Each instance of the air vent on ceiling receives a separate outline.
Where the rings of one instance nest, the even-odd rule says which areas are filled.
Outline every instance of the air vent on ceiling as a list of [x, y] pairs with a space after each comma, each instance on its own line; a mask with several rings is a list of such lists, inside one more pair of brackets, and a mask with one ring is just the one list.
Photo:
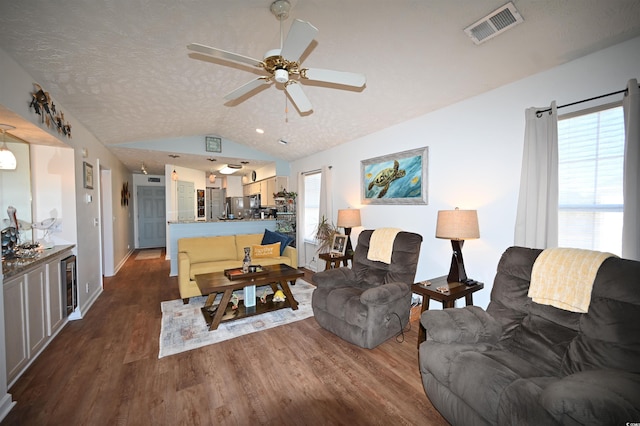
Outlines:
[[523, 22], [523, 18], [512, 3], [510, 2], [494, 11], [465, 29], [465, 33], [473, 40], [475, 44], [480, 44], [502, 33], [520, 23]]

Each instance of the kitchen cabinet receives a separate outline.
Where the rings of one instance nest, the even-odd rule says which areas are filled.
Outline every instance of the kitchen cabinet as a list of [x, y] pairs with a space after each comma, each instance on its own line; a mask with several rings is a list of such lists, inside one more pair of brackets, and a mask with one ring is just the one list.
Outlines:
[[31, 265], [21, 268], [19, 273], [9, 274], [3, 282], [5, 326], [6, 369], [8, 383], [12, 384], [23, 372], [32, 360], [36, 358], [49, 343], [66, 322], [66, 300], [63, 296], [60, 261], [71, 254], [71, 247], [54, 250], [52, 255], [38, 259]]
[[45, 284], [46, 266], [42, 265], [34, 270], [27, 273], [25, 284], [26, 286], [26, 300], [27, 336], [29, 354], [36, 354], [44, 345], [45, 337], [47, 337], [45, 321], [45, 315], [47, 308], [45, 302]]
[[26, 276], [24, 275], [13, 279], [5, 281], [3, 285], [4, 297], [5, 334], [6, 366], [7, 380], [9, 384], [28, 363], [27, 340], [26, 320], [25, 285]]
[[63, 291], [61, 279], [62, 275], [61, 264], [57, 259], [47, 264], [47, 269], [46, 290], [48, 311], [47, 320], [47, 335], [51, 336], [58, 331], [64, 323], [66, 315], [65, 309], [66, 299], [63, 295]]

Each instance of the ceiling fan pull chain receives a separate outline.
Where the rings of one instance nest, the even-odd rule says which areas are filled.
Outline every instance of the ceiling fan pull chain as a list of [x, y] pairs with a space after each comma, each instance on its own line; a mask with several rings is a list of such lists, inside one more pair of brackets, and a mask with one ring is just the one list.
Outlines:
[[285, 123], [288, 123], [288, 99], [285, 91]]

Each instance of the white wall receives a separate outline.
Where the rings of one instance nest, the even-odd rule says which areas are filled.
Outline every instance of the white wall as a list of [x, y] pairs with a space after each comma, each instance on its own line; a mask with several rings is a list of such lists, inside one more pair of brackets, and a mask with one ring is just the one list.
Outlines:
[[[323, 165], [332, 165], [334, 221], [338, 210], [349, 207], [361, 209], [363, 228], [396, 227], [421, 234], [423, 239], [416, 281], [448, 274], [452, 250], [449, 241], [435, 239], [436, 211], [456, 208], [478, 210], [481, 239], [467, 241], [463, 250], [467, 275], [485, 283], [485, 289], [473, 295], [475, 304], [486, 307], [499, 258], [506, 248], [512, 246], [519, 185], [524, 129], [524, 110], [529, 107], [546, 107], [554, 100], [560, 105], [623, 89], [630, 78], [640, 78], [640, 37], [631, 40], [440, 110], [309, 157], [296, 161], [292, 165], [292, 177], [301, 172], [317, 169]], [[360, 205], [360, 160], [429, 145], [429, 205], [412, 206]], [[353, 234], [355, 242], [361, 228], [355, 228]], [[402, 108], [390, 101], [390, 108]], [[602, 101], [620, 100], [620, 96]]]

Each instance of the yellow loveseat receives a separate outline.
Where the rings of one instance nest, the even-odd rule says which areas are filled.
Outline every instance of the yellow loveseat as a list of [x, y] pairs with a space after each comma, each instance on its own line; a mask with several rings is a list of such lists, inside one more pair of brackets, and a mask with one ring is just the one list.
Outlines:
[[[221, 272], [226, 269], [241, 267], [244, 256], [244, 248], [262, 245], [263, 233], [238, 235], [182, 238], [178, 240], [178, 279], [180, 295], [186, 305], [191, 297], [200, 296], [201, 293], [195, 281], [195, 275], [214, 272]], [[281, 256], [254, 258], [253, 247], [251, 251], [252, 264], [261, 265], [271, 265], [284, 263], [296, 269], [298, 265], [297, 250], [291, 246], [287, 246]]]

